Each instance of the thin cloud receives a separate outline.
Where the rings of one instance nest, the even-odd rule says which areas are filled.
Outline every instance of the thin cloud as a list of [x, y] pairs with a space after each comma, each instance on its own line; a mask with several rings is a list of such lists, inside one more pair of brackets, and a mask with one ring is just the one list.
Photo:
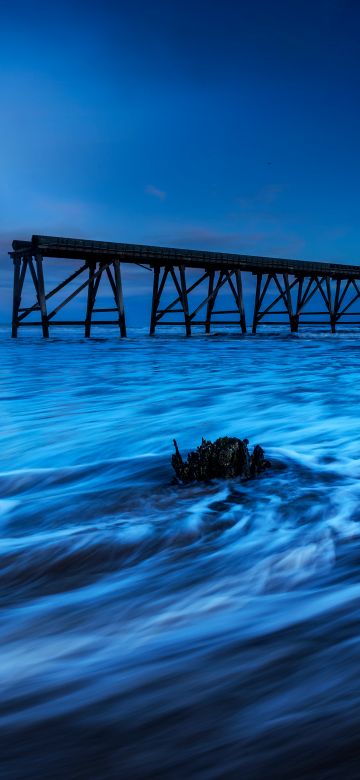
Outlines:
[[147, 185], [145, 189], [145, 192], [150, 195], [160, 200], [164, 200], [166, 198], [167, 194], [166, 192], [152, 185]]
[[220, 231], [203, 226], [189, 225], [183, 227], [180, 232], [178, 225], [172, 230], [164, 230], [152, 236], [152, 241], [160, 245], [175, 246], [181, 248], [192, 248], [205, 249], [217, 251], [241, 251], [241, 248], [246, 244], [253, 246], [266, 239], [267, 234], [261, 231], [248, 232], [238, 231], [234, 232]]
[[237, 199], [241, 209], [248, 210], [258, 209], [273, 203], [277, 200], [279, 196], [283, 191], [283, 187], [277, 184], [272, 184], [264, 187], [251, 196], [241, 197]]
[[207, 225], [186, 224], [182, 226], [169, 224], [159, 225], [157, 230], [148, 236], [145, 242], [164, 246], [225, 252], [265, 256], [286, 257], [293, 257], [299, 259], [312, 259], [304, 257], [306, 246], [305, 239], [292, 230], [288, 230], [281, 225], [278, 220], [269, 227], [266, 222], [262, 225], [258, 220], [251, 220], [249, 224], [244, 225], [243, 229], [233, 230], [217, 229]]

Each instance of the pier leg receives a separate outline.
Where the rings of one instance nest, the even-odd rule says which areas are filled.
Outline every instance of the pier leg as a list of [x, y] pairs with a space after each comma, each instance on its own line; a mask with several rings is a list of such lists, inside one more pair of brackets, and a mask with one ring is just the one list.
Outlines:
[[44, 339], [49, 337], [49, 330], [47, 312], [45, 292], [44, 278], [43, 273], [43, 259], [41, 256], [37, 255], [35, 259], [36, 261], [37, 276], [38, 294], [38, 299], [40, 308], [42, 325], [42, 331]]
[[182, 264], [179, 268], [180, 278], [180, 282], [182, 297], [182, 302], [184, 313], [186, 333], [187, 336], [191, 336], [191, 320], [189, 312], [188, 303], [185, 272], [185, 268]]
[[293, 311], [291, 293], [288, 276], [288, 273], [284, 273], [283, 278], [285, 290], [285, 296], [287, 309], [289, 316], [290, 328], [291, 332], [296, 332], [297, 329], [296, 320], [294, 316]]
[[326, 275], [326, 288], [327, 292], [328, 306], [330, 318], [331, 332], [334, 333], [336, 332], [336, 322], [332, 298], [332, 294], [330, 277]]
[[304, 280], [303, 276], [298, 279], [298, 287], [296, 307], [296, 311], [293, 322], [294, 328], [293, 332], [298, 332], [300, 315], [302, 302], [302, 295]]
[[91, 333], [91, 327], [92, 313], [94, 305], [95, 300], [94, 295], [94, 276], [96, 268], [96, 263], [88, 263], [89, 275], [89, 280], [87, 300], [87, 307], [85, 325], [85, 337], [90, 337]]
[[236, 270], [235, 274], [236, 278], [237, 291], [238, 305], [240, 316], [240, 323], [241, 329], [243, 334], [246, 333], [246, 322], [244, 305], [243, 298], [243, 292], [241, 271]]
[[212, 312], [214, 305], [213, 291], [214, 287], [214, 283], [215, 271], [209, 271], [208, 295], [208, 300], [207, 305], [206, 316], [205, 333], [210, 335], [211, 323], [211, 318]]
[[118, 309], [119, 317], [119, 324], [121, 337], [126, 337], [126, 327], [125, 314], [122, 284], [121, 275], [120, 262], [117, 258], [114, 262], [115, 288], [116, 288], [116, 304]]
[[339, 302], [341, 287], [341, 280], [337, 278], [336, 283], [335, 299], [334, 304], [334, 333], [336, 329], [336, 325], [338, 318], [339, 306]]
[[260, 304], [260, 295], [262, 279], [262, 273], [256, 273], [256, 289], [254, 307], [252, 331], [253, 334], [256, 334], [257, 325], [258, 321], [258, 315]]
[[14, 269], [13, 292], [13, 300], [12, 323], [12, 338], [16, 338], [18, 330], [18, 316], [21, 298], [20, 281], [20, 275], [21, 265], [22, 259], [18, 258], [13, 258]]
[[159, 282], [160, 272], [160, 268], [155, 266], [154, 270], [153, 287], [152, 304], [150, 326], [150, 335], [154, 335], [156, 326], [156, 318], [158, 303]]

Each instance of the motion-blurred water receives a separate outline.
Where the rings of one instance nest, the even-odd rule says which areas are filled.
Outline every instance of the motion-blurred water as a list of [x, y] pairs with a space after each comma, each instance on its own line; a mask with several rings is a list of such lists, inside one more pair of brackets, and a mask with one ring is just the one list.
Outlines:
[[[3, 330], [1, 348], [2, 445], [0, 453], [1, 581], [1, 763], [5, 780], [79, 778], [285, 778], [358, 778], [360, 707], [360, 414], [360, 335], [330, 334], [185, 337], [163, 334], [152, 339], [136, 331], [125, 342], [104, 331], [89, 341], [67, 330], [47, 342], [28, 332], [13, 342]], [[226, 482], [182, 487], [174, 484], [170, 461], [174, 435], [184, 454], [202, 440], [227, 434], [250, 438], [250, 444], [262, 443], [274, 469], [254, 482]]]

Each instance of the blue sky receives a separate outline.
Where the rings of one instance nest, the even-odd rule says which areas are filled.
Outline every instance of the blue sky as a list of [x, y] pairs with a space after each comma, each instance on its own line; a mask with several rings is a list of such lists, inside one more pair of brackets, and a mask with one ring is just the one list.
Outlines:
[[[360, 73], [358, 47], [360, 36], [360, 5], [349, 0], [221, 2], [101, 2], [25, 3], [16, 1], [1, 9], [0, 42], [0, 160], [0, 248], [1, 252], [3, 319], [8, 317], [10, 280], [6, 255], [13, 237], [25, 238], [35, 232], [114, 240], [352, 262], [359, 262], [360, 101]], [[130, 272], [125, 289], [138, 312], [148, 282]]]

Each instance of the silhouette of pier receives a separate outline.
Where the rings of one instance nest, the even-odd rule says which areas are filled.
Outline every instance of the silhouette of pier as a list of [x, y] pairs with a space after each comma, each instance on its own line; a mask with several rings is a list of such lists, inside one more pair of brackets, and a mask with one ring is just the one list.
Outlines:
[[[328, 325], [333, 333], [340, 322], [360, 326], [360, 311], [355, 311], [360, 294], [360, 267], [355, 265], [314, 262], [208, 251], [204, 251], [34, 235], [30, 241], [13, 241], [11, 256], [14, 266], [12, 336], [17, 337], [19, 326], [41, 327], [44, 338], [49, 336], [50, 327], [57, 325], [81, 325], [86, 336], [90, 337], [92, 324], [116, 325], [122, 338], [126, 336], [126, 322], [121, 270], [123, 264], [135, 264], [147, 269], [153, 276], [153, 290], [149, 331], [152, 336], [159, 325], [184, 326], [186, 335], [190, 336], [195, 325], [203, 327], [210, 334], [212, 325], [233, 326], [245, 334], [247, 329], [243, 290], [244, 273], [256, 276], [251, 328], [254, 334], [261, 325], [284, 324], [284, 315], [291, 332], [297, 332], [301, 323], [316, 325]], [[80, 266], [50, 290], [45, 290], [44, 263], [50, 258], [76, 261]], [[83, 320], [59, 320], [58, 313], [83, 291], [87, 289], [87, 300]], [[101, 278], [107, 281], [113, 300], [112, 307], [96, 308], [96, 300]], [[27, 275], [34, 290], [34, 304], [21, 307], [24, 284]], [[72, 284], [77, 279], [81, 283], [51, 309], [51, 298]], [[215, 309], [220, 292], [226, 290], [230, 292], [231, 308]], [[197, 269], [199, 276], [189, 284], [188, 269]], [[162, 304], [163, 297], [171, 289], [174, 297], [169, 304]], [[94, 321], [93, 314], [103, 313], [107, 318]], [[36, 321], [29, 319], [33, 314], [40, 315]], [[217, 320], [216, 316], [227, 316], [225, 320]], [[196, 289], [196, 307], [192, 305]]]

